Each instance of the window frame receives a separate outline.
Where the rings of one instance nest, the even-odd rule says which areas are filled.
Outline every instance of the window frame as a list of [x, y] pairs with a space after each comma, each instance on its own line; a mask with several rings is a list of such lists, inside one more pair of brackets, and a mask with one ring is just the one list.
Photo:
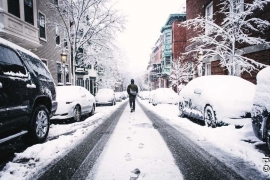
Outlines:
[[[16, 8], [14, 8], [15, 5], [11, 3], [17, 2], [12, 0], [7, 0], [7, 9], [8, 13], [18, 18], [21, 18], [20, 12], [21, 13], [20, 1], [17, 1], [18, 5], [18, 7]], [[15, 12], [14, 9], [15, 11], [16, 9], [16, 13], [12, 13]]]
[[[43, 40], [47, 41], [47, 37], [46, 24], [46, 15], [40, 11], [38, 11], [38, 19], [39, 33], [39, 38]], [[44, 16], [44, 32], [45, 38], [40, 36], [40, 28], [41, 27], [40, 23], [41, 25], [40, 20], [40, 15]]]
[[[234, 3], [232, 8], [231, 4], [229, 9], [230, 10], [230, 15], [233, 15], [231, 13], [234, 13], [239, 14], [243, 12], [244, 12], [244, 0], [235, 0], [239, 2], [232, 2], [237, 4], [234, 5]], [[233, 12], [233, 7], [235, 7], [235, 12]]]
[[[55, 26], [55, 40], [56, 46], [61, 46], [60, 32], [59, 27], [60, 26]], [[58, 42], [59, 40], [59, 44]]]
[[[213, 1], [211, 1], [205, 8], [205, 19], [209, 21], [213, 22]], [[210, 25], [206, 23], [205, 26], [205, 33], [206, 35], [209, 34], [213, 31], [211, 25]], [[210, 11], [210, 15], [209, 13]]]
[[[28, 6], [27, 5], [25, 2], [25, 0], [23, 1], [24, 5], [24, 21], [32, 25], [34, 25], [35, 18], [34, 17], [34, 0], [28, 0], [31, 1], [32, 5], [32, 7]], [[30, 15], [26, 13], [29, 12], [26, 10], [32, 10], [32, 12], [31, 16], [28, 16]], [[30, 21], [30, 18], [32, 16], [31, 22], [27, 20], [29, 19]]]

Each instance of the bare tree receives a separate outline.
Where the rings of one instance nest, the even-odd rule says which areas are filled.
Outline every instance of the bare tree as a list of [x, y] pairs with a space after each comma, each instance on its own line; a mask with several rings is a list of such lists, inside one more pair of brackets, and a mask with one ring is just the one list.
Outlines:
[[193, 68], [190, 63], [184, 62], [183, 57], [179, 57], [178, 59], [173, 60], [172, 64], [170, 77], [171, 83], [171, 87], [177, 87], [177, 93], [179, 93], [180, 92], [182, 87], [189, 81], [189, 76], [192, 75], [191, 72], [194, 72], [194, 69], [190, 69]]
[[215, 23], [213, 19], [208, 17], [197, 17], [197, 18], [188, 20], [182, 24], [189, 29], [192, 28], [197, 31], [200, 31], [199, 36], [192, 38], [191, 41], [197, 46], [186, 53], [188, 54], [201, 52], [205, 53], [203, 58], [211, 58], [220, 59], [221, 66], [226, 68], [229, 72], [229, 74], [235, 75], [236, 69], [237, 67], [240, 73], [244, 72], [244, 71], [249, 73], [254, 70], [266, 66], [266, 65], [244, 56], [244, 52], [237, 48], [237, 44], [254, 45], [262, 45], [269, 46], [269, 42], [260, 37], [254, 37], [251, 32], [263, 32], [270, 26], [270, 22], [252, 16], [254, 11], [258, 9], [262, 9], [270, 0], [255, 0], [250, 4], [240, 0], [223, 0], [219, 3], [220, 9], [219, 13], [225, 17], [220, 25]]
[[[49, 19], [49, 23], [58, 26], [64, 33], [65, 39], [69, 42], [70, 46], [71, 54], [70, 54], [72, 62], [73, 74], [75, 70], [75, 65], [86, 64], [91, 64], [95, 63], [100, 64], [107, 65], [106, 60], [116, 60], [108, 57], [113, 57], [111, 53], [115, 47], [113, 44], [114, 37], [116, 32], [122, 31], [124, 29], [125, 17], [121, 15], [118, 11], [113, 8], [114, 6], [110, 4], [108, 0], [63, 0], [58, 4], [53, 2], [47, 4], [49, 8], [55, 15], [53, 18]], [[74, 82], [75, 84], [75, 78], [73, 78]], [[59, 24], [59, 18], [61, 22]]]

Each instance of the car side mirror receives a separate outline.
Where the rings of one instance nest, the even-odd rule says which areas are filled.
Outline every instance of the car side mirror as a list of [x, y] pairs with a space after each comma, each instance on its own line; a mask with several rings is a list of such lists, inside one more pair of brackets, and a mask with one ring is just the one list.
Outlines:
[[194, 93], [197, 94], [201, 94], [202, 92], [202, 90], [198, 88], [196, 88], [195, 90], [194, 88]]

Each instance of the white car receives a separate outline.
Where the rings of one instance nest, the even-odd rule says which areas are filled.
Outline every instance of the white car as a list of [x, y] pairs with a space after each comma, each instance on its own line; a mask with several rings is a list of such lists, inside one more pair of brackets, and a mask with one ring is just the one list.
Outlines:
[[158, 104], [173, 104], [177, 105], [179, 100], [179, 98], [177, 94], [178, 93], [176, 93], [170, 88], [159, 88], [155, 90], [152, 96], [152, 105], [154, 105], [154, 106]]
[[98, 105], [110, 105], [112, 106], [116, 104], [115, 94], [113, 89], [105, 88], [103, 89], [99, 89], [98, 92], [95, 97], [96, 103]]
[[250, 116], [253, 99], [255, 91], [255, 85], [250, 82], [239, 77], [226, 75], [212, 75], [208, 76], [204, 76], [196, 78], [191, 81], [182, 89], [180, 93], [179, 108], [179, 113], [180, 117], [186, 116], [189, 117], [204, 121], [207, 126], [215, 127], [224, 123], [229, 123], [223, 120], [234, 118], [234, 119], [246, 117]]
[[150, 103], [152, 103], [153, 93], [154, 95], [155, 90], [151, 90], [153, 91], [150, 91], [148, 101]]
[[140, 96], [142, 100], [146, 100], [149, 99], [150, 92], [148, 91], [142, 91], [140, 94]]
[[88, 90], [83, 87], [79, 86], [58, 86], [56, 87], [56, 91], [57, 97], [56, 95], [56, 100], [58, 103], [58, 107], [55, 114], [51, 119], [67, 119], [72, 118], [77, 122], [81, 120], [81, 116], [84, 115], [93, 115], [95, 111], [96, 102], [94, 97]]
[[122, 93], [120, 92], [116, 92], [115, 95], [116, 102], [122, 102]]

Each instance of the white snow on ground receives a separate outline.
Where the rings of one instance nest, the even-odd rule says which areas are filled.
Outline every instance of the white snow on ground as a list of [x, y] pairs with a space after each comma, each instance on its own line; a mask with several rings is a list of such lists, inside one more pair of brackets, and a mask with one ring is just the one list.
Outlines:
[[126, 180], [137, 176], [131, 172], [138, 168], [141, 172], [138, 179], [157, 180], [157, 179], [162, 180], [179, 180], [184, 178], [175, 164], [171, 153], [167, 147], [164, 141], [156, 129], [152, 126], [152, 122], [148, 118], [141, 108], [137, 105], [135, 113], [131, 113], [128, 105], [126, 107], [107, 146], [105, 148], [99, 159], [94, 171], [89, 175], [88, 179], [103, 180], [110, 180], [114, 179], [119, 180]]
[[[115, 132], [113, 134], [112, 138], [106, 146], [103, 157], [108, 156], [113, 152], [113, 156], [105, 162], [99, 161], [98, 165], [102, 166], [102, 163], [111, 164], [117, 169], [116, 175], [125, 177], [130, 174], [133, 169], [140, 168], [142, 176], [154, 178], [155, 174], [164, 174], [172, 180], [174, 175], [180, 176], [180, 172], [176, 172], [176, 167], [172, 162], [171, 155], [165, 147], [165, 143], [162, 143], [157, 131], [152, 128], [151, 123], [142, 113], [137, 105], [136, 112], [132, 115], [139, 117], [139, 120], [130, 119], [131, 116], [124, 114], [120, 120]], [[60, 135], [58, 139], [55, 139], [42, 144], [35, 145], [28, 148], [23, 153], [17, 153], [13, 161], [8, 163], [0, 174], [0, 179], [29, 179], [39, 171], [44, 169], [50, 163], [55, 162], [60, 158], [66, 154], [75, 146], [89, 133], [107, 118], [118, 107], [128, 100], [125, 100], [115, 106], [111, 106], [97, 107], [95, 115], [81, 122], [64, 125], [51, 125], [49, 134], [49, 138]], [[148, 103], [148, 100], [139, 100], [145, 106], [159, 115], [168, 123], [180, 131], [188, 136], [199, 145], [206, 148], [209, 153], [213, 152], [210, 147], [214, 146], [230, 154], [244, 159], [252, 164], [263, 173], [264, 160], [263, 162], [264, 155], [255, 148], [255, 144], [265, 143], [260, 141], [254, 136], [251, 124], [251, 119], [244, 119], [246, 125], [241, 129], [235, 129], [232, 125], [215, 128], [209, 128], [195, 123], [185, 118], [178, 117], [178, 109], [176, 105], [161, 104], [154, 106]], [[253, 144], [242, 141], [247, 140], [255, 141], [257, 143]], [[69, 135], [61, 135], [71, 131], [75, 131]], [[165, 167], [163, 166], [164, 160], [168, 161]], [[97, 176], [99, 176], [99, 171], [103, 168], [97, 169]], [[112, 139], [119, 138], [117, 143]], [[129, 164], [124, 167], [123, 162]], [[115, 148], [120, 147], [117, 149], [111, 149], [107, 147]], [[160, 170], [156, 165], [161, 165]], [[156, 145], [151, 141], [157, 141]], [[25, 160], [21, 164], [19, 160]], [[129, 157], [132, 161], [127, 161]], [[123, 143], [124, 147], [119, 146]], [[106, 170], [110, 172], [111, 168]], [[143, 162], [149, 163], [144, 165]], [[129, 111], [128, 107], [125, 111]], [[112, 158], [115, 156], [119, 158]]]

